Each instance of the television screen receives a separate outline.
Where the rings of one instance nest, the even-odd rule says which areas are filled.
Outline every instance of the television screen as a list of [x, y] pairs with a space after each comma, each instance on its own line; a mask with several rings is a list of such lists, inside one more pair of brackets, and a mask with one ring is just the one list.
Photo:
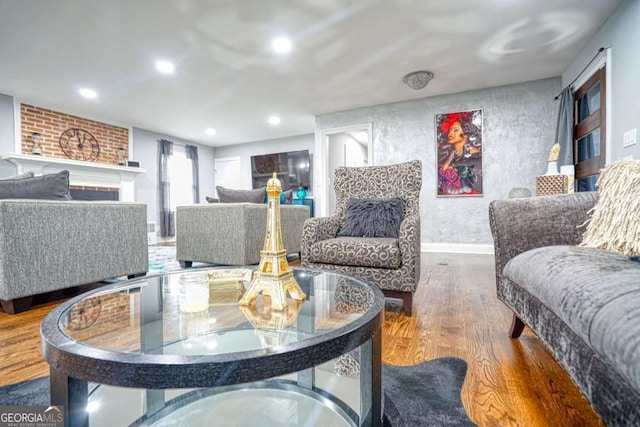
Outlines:
[[276, 172], [278, 178], [281, 182], [284, 191], [291, 189], [295, 191], [300, 187], [304, 187], [309, 190], [311, 186], [311, 158], [308, 150], [297, 151], [251, 156], [252, 178], [252, 185], [254, 189], [266, 186], [268, 180], [273, 176], [273, 172]]

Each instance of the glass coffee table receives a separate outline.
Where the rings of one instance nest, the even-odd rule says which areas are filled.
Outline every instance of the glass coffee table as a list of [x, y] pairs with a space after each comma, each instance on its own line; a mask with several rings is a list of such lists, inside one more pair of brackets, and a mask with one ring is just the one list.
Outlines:
[[[249, 283], [253, 267], [229, 269], [193, 269], [124, 281], [83, 294], [59, 306], [44, 319], [41, 329], [43, 355], [50, 366], [51, 405], [63, 405], [66, 425], [79, 426], [149, 425], [302, 426], [379, 426], [382, 418], [381, 375], [381, 328], [383, 320], [384, 297], [378, 288], [348, 276], [294, 267], [295, 277], [308, 298], [300, 302], [289, 300], [289, 306], [283, 311], [270, 311], [268, 299], [259, 296], [254, 305], [242, 306], [237, 303]], [[208, 300], [199, 307], [193, 305], [194, 297], [186, 294], [186, 274], [205, 274], [208, 279]]]

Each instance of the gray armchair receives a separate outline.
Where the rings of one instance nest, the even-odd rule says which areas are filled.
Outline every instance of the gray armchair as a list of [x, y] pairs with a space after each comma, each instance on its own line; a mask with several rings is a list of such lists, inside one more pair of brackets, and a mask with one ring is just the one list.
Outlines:
[[[352, 276], [379, 287], [387, 297], [403, 299], [405, 313], [410, 317], [412, 309], [412, 298], [420, 278], [420, 227], [419, 198], [422, 181], [422, 163], [416, 160], [404, 163], [384, 166], [356, 167], [341, 167], [336, 169], [334, 182], [337, 201], [336, 211], [332, 216], [308, 219], [303, 227], [301, 256], [303, 266], [339, 272]], [[374, 198], [378, 199], [399, 197], [404, 200], [404, 215], [402, 219], [398, 238], [365, 237], [342, 237], [336, 236], [345, 222], [347, 204], [350, 199]]]
[[27, 310], [31, 305], [34, 296], [120, 276], [134, 277], [146, 274], [148, 266], [147, 223], [147, 205], [140, 203], [95, 201], [4, 199], [0, 201], [0, 302], [5, 313], [14, 314]]
[[[260, 252], [263, 246], [266, 227], [267, 203], [210, 203], [196, 205], [178, 206], [176, 210], [176, 254], [180, 264], [184, 268], [191, 267], [193, 262], [203, 262], [224, 265], [246, 265], [257, 264], [260, 260]], [[297, 205], [281, 205], [280, 210], [283, 244], [288, 253], [299, 253], [303, 224], [309, 217], [309, 207]]]

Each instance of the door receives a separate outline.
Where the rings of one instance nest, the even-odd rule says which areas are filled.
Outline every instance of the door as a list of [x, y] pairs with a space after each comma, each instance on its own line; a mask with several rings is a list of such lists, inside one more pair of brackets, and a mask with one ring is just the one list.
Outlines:
[[[215, 176], [215, 185], [233, 189], [240, 189], [242, 186], [241, 159], [238, 155], [233, 157], [219, 158], [214, 160]], [[216, 190], [216, 198], [218, 196]]]
[[605, 165], [606, 147], [606, 67], [602, 67], [596, 72], [580, 87], [574, 93], [574, 151], [575, 185], [576, 191], [597, 191], [596, 184], [600, 170]]
[[372, 137], [372, 124], [366, 124], [325, 130], [322, 134], [325, 142], [325, 163], [326, 203], [324, 203], [323, 215], [330, 215], [336, 210], [336, 198], [333, 183], [334, 175], [336, 167], [345, 166], [354, 167], [372, 165], [372, 151], [371, 147]]

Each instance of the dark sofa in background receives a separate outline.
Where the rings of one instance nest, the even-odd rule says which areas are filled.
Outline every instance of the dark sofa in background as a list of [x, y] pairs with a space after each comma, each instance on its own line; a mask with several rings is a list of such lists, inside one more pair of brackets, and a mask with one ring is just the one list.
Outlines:
[[[211, 197], [206, 197], [207, 202], [212, 203], [266, 203], [267, 201], [266, 187], [249, 190], [242, 190], [228, 189], [220, 186], [216, 186], [217, 198]], [[293, 190], [286, 190], [281, 193], [280, 204], [287, 204], [289, 205], [293, 203]]]

